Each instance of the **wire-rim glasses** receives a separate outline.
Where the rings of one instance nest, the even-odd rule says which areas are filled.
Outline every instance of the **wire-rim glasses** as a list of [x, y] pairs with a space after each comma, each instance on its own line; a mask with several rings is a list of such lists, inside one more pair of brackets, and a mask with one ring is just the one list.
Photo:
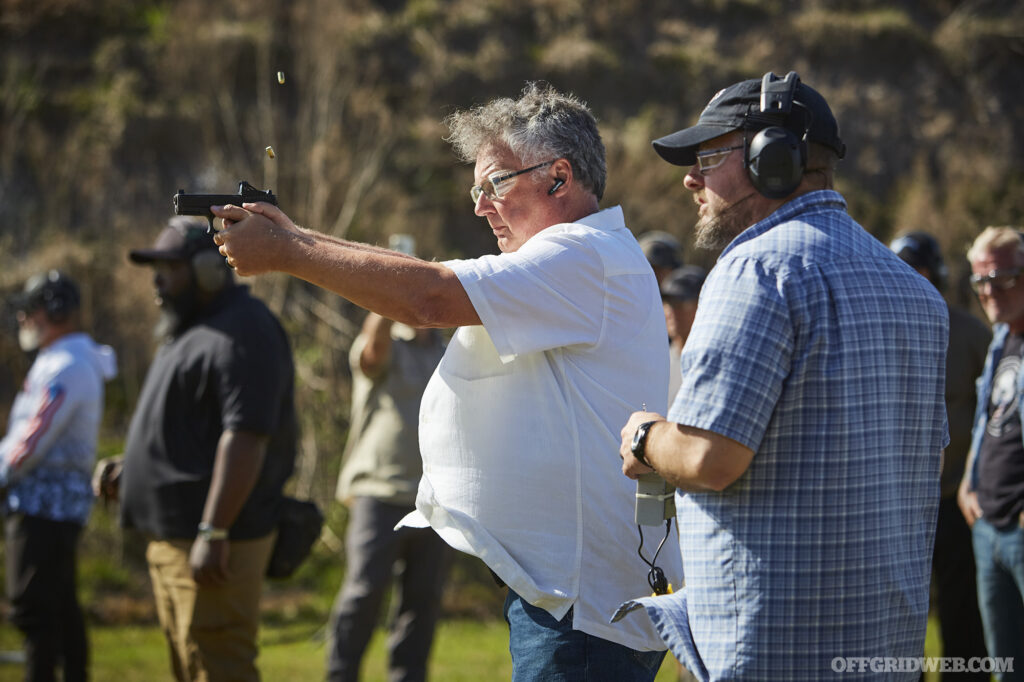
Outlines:
[[517, 171], [500, 170], [490, 174], [482, 184], [471, 186], [470, 193], [473, 203], [477, 203], [482, 195], [491, 200], [501, 198], [515, 182], [509, 182], [518, 176], [554, 163], [554, 159]]

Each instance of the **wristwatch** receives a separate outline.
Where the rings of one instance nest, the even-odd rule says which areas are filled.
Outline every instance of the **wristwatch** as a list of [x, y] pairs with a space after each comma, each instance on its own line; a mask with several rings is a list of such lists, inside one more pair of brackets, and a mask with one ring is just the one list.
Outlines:
[[646, 466], [653, 468], [647, 461], [645, 457], [645, 451], [648, 434], [650, 429], [657, 421], [650, 421], [641, 424], [637, 429], [634, 435], [630, 448], [631, 452], [636, 459]]
[[199, 524], [197, 536], [207, 541], [227, 540], [228, 536], [228, 529], [217, 528], [205, 522]]

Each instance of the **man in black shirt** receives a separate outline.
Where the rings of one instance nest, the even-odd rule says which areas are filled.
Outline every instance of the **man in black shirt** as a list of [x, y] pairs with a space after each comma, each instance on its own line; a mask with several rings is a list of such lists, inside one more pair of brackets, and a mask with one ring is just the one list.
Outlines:
[[1020, 679], [1024, 660], [1024, 443], [1021, 426], [1022, 394], [1024, 390], [1024, 375], [1021, 371], [1021, 349], [1024, 344], [1024, 239], [1015, 228], [990, 226], [977, 238], [967, 254], [972, 270], [971, 282], [988, 317], [994, 324], [994, 334], [982, 376], [978, 383], [978, 403], [972, 439], [971, 455], [958, 495], [961, 510], [971, 527], [977, 572], [978, 597], [989, 655], [1000, 658], [1015, 657], [1016, 673], [999, 679]]
[[176, 216], [160, 234], [153, 248], [131, 251], [131, 261], [152, 266], [161, 314], [158, 333], [163, 340], [148, 373], [128, 432], [123, 461], [106, 461], [97, 472], [96, 488], [108, 498], [120, 492], [122, 525], [140, 530], [148, 537], [147, 556], [161, 625], [170, 645], [172, 668], [178, 680], [258, 680], [256, 642], [262, 581], [273, 545], [284, 483], [294, 469], [295, 423], [293, 404], [293, 365], [288, 340], [280, 324], [263, 303], [249, 295], [247, 287], [237, 285], [203, 224]]
[[[975, 382], [982, 373], [991, 336], [988, 326], [966, 310], [949, 305], [949, 344], [947, 348], [945, 396], [950, 442], [944, 451], [941, 478], [941, 491], [932, 564], [933, 606], [938, 618], [944, 657], [968, 659], [987, 656], [977, 598], [971, 531], [958, 507], [957, 491], [965, 469], [976, 402]], [[938, 241], [927, 232], [913, 231], [898, 236], [889, 246], [905, 262], [927, 279], [941, 292], [947, 287], [948, 271]], [[943, 680], [989, 680], [988, 672], [943, 672]]]

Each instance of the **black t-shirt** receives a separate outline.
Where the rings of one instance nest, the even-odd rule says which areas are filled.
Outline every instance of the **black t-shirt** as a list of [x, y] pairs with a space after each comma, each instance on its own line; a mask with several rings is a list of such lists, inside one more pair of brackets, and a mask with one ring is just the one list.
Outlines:
[[226, 429], [269, 435], [264, 463], [257, 483], [229, 531], [232, 540], [262, 538], [277, 525], [283, 486], [294, 467], [296, 430], [293, 400], [294, 368], [289, 344], [282, 326], [261, 301], [250, 296], [246, 287], [236, 286], [223, 292], [192, 325], [160, 347], [148, 372], [128, 432], [121, 486], [122, 524], [161, 539], [194, 539], [209, 489], [218, 441]]
[[1024, 445], [1017, 388], [1024, 336], [1012, 333], [1007, 339], [1004, 351], [993, 377], [986, 430], [979, 451], [977, 496], [985, 519], [994, 526], [999, 527], [1017, 523], [1020, 514], [1024, 509]]

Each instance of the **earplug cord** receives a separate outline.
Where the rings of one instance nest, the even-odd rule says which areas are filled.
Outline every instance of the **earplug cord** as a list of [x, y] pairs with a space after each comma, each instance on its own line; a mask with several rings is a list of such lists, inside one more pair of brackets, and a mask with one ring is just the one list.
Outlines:
[[640, 541], [637, 552], [642, 561], [650, 567], [647, 578], [648, 583], [655, 595], [663, 595], [669, 593], [669, 584], [662, 569], [656, 565], [656, 562], [661, 550], [668, 538], [671, 531], [671, 518], [666, 520], [665, 525], [665, 534], [658, 546], [652, 560], [648, 561], [642, 552], [644, 541], [643, 533], [641, 525], [637, 525]]

